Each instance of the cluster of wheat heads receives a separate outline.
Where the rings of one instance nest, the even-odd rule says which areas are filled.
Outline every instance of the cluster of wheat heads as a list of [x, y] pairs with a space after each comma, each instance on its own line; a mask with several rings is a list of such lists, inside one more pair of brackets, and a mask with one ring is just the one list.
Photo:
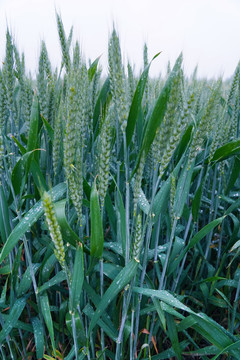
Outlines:
[[57, 24], [62, 54], [61, 68], [53, 71], [45, 43], [41, 44], [38, 72], [35, 80], [25, 71], [24, 54], [20, 55], [9, 29], [6, 35], [6, 55], [0, 70], [0, 330], [0, 356], [2, 360], [35, 359], [160, 359], [219, 358], [240, 359], [239, 322], [240, 271], [238, 264], [239, 240], [240, 142], [239, 137], [240, 65], [230, 81], [199, 80], [196, 71], [189, 78], [184, 75], [181, 54], [173, 67], [169, 65], [166, 77], [150, 78], [149, 71], [152, 61], [160, 61], [159, 53], [149, 62], [146, 44], [143, 53], [143, 70], [138, 76], [130, 63], [124, 68], [118, 34], [114, 28], [109, 40], [108, 55], [108, 76], [104, 77], [98, 60], [87, 63], [77, 42], [73, 45], [71, 28], [69, 36], [65, 32], [61, 18], [57, 14]]

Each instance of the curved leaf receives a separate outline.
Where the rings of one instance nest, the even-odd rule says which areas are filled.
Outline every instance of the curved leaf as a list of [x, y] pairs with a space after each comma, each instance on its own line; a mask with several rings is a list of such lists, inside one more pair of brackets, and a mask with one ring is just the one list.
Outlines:
[[44, 350], [44, 334], [42, 324], [38, 317], [35, 317], [31, 319], [33, 327], [35, 343], [36, 347], [36, 351], [37, 359], [41, 359], [43, 358]]
[[95, 257], [96, 258], [101, 258], [103, 250], [103, 245], [104, 241], [103, 234], [103, 229], [101, 216], [101, 212], [99, 202], [98, 192], [96, 186], [96, 181], [94, 181], [91, 192], [90, 201], [90, 205], [91, 227], [91, 253], [90, 251], [91, 256]]
[[40, 299], [41, 308], [43, 317], [49, 333], [51, 342], [53, 348], [54, 354], [55, 352], [55, 347], [54, 334], [53, 323], [50, 310], [49, 300], [46, 292], [45, 294], [40, 295], [39, 299]]
[[[11, 233], [4, 245], [0, 254], [0, 264], [14, 247], [22, 237], [30, 228], [44, 213], [41, 201], [38, 201], [26, 214], [20, 222], [16, 226]], [[50, 193], [51, 193], [53, 201], [59, 200], [66, 192], [66, 183], [60, 183], [53, 188]]]
[[121, 271], [116, 277], [107, 290], [103, 296], [91, 320], [89, 327], [88, 336], [89, 336], [94, 327], [103, 313], [107, 307], [119, 292], [129, 283], [136, 273], [138, 266], [138, 262], [134, 261], [136, 260], [131, 260]]
[[213, 162], [218, 162], [228, 158], [234, 155], [239, 154], [240, 154], [240, 140], [235, 140], [237, 141], [232, 141], [226, 144], [219, 148], [215, 151], [213, 156], [211, 160]]
[[65, 280], [66, 280], [66, 272], [63, 270], [59, 272], [53, 277], [48, 281], [43, 284], [43, 285], [38, 288], [38, 293], [40, 293], [59, 283]]
[[57, 218], [58, 223], [60, 227], [63, 239], [65, 242], [69, 242], [72, 246], [76, 247], [77, 243], [81, 242], [80, 241], [79, 237], [77, 235], [72, 229], [68, 223], [66, 218], [65, 211], [66, 199], [64, 199], [54, 204], [55, 209], [55, 213]]
[[15, 326], [26, 304], [26, 297], [22, 297], [24, 298], [17, 299], [14, 304], [7, 319], [4, 324], [0, 333], [0, 345]]
[[83, 251], [83, 247], [80, 243], [76, 250], [75, 257], [73, 272], [71, 287], [71, 310], [76, 313], [77, 307], [79, 305], [80, 299], [84, 278], [84, 266]]
[[93, 118], [93, 125], [94, 137], [96, 138], [100, 130], [98, 125], [98, 121], [101, 114], [106, 105], [107, 101], [110, 91], [110, 78], [108, 77], [105, 81], [102, 87], [100, 92], [94, 109]]
[[153, 60], [161, 53], [159, 51], [159, 53], [155, 55], [151, 62], [149, 64], [144, 70], [138, 82], [134, 95], [131, 105], [128, 117], [126, 131], [126, 135], [127, 145], [128, 147], [130, 143], [134, 132], [135, 125], [141, 109], [141, 104], [144, 92], [144, 91], [148, 77], [149, 69]]

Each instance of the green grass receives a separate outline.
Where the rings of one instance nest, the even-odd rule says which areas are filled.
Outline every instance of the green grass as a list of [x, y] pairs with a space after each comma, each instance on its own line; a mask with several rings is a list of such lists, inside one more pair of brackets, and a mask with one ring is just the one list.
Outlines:
[[140, 74], [135, 74], [129, 63], [127, 75], [122, 63], [118, 34], [114, 28], [109, 41], [109, 75], [103, 79], [99, 58], [87, 65], [77, 43], [72, 45], [72, 31], [66, 35], [61, 19], [57, 14], [57, 23], [62, 54], [61, 68], [53, 71], [44, 42], [42, 43], [36, 80], [30, 78], [24, 67], [24, 56], [20, 55], [9, 30], [6, 39], [6, 57], [0, 70], [0, 164], [1, 168], [0, 201], [0, 359], [133, 359], [239, 359], [240, 351], [239, 322], [240, 271], [239, 267], [240, 151], [239, 129], [240, 107], [240, 69], [238, 65], [231, 81], [197, 79], [196, 70], [190, 78], [183, 75], [182, 53], [166, 77], [151, 79], [148, 74], [152, 61], [161, 62], [161, 53], [149, 61], [145, 44], [143, 58], [144, 68]]

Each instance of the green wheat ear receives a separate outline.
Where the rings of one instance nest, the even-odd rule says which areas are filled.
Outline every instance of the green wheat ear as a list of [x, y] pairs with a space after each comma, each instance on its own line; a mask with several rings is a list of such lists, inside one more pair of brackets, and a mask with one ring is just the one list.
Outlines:
[[68, 72], [69, 72], [71, 68], [71, 62], [69, 53], [69, 49], [72, 37], [72, 28], [70, 34], [68, 41], [65, 34], [65, 32], [64, 27], [60, 15], [56, 13], [57, 22], [58, 32], [60, 42], [61, 46], [63, 63], [65, 65], [67, 73]]
[[183, 131], [187, 124], [187, 115], [184, 111], [184, 95], [183, 74], [180, 68], [177, 76], [175, 77], [171, 91], [166, 113], [163, 121], [158, 130], [152, 146], [154, 157], [154, 168], [157, 168], [157, 164], [159, 164], [159, 174], [160, 178], [161, 178], [170, 161], [177, 146], [180, 140]]
[[82, 161], [84, 153], [85, 139], [88, 128], [87, 120], [86, 116], [87, 112], [87, 91], [88, 87], [87, 72], [85, 64], [82, 64], [76, 72], [72, 71], [69, 76], [69, 81], [67, 85], [65, 114], [66, 120], [64, 143], [64, 163], [65, 173], [69, 188], [70, 196], [76, 210], [81, 227], [82, 224], [82, 211], [83, 189], [83, 174]]
[[140, 212], [137, 217], [135, 233], [135, 236], [133, 248], [133, 259], [135, 259], [138, 263], [140, 258], [141, 253], [143, 240], [142, 231], [142, 216]]
[[199, 151], [202, 150], [203, 143], [206, 137], [210, 135], [215, 127], [216, 119], [216, 106], [219, 100], [220, 96], [221, 89], [222, 83], [220, 79], [212, 90], [211, 95], [207, 104], [206, 109], [203, 115], [199, 120], [198, 124], [195, 127], [190, 148], [188, 160], [188, 170], [196, 157]]
[[73, 67], [76, 72], [79, 69], [81, 61], [80, 50], [79, 42], [77, 41], [75, 44], [75, 46], [73, 52]]
[[73, 203], [77, 213], [80, 226], [82, 226], [82, 213], [83, 191], [83, 183], [82, 166], [82, 162], [81, 149], [78, 149], [76, 156], [76, 167], [72, 166], [70, 172], [68, 176], [68, 182], [70, 193], [70, 197]]
[[14, 102], [14, 92], [15, 84], [16, 80], [14, 74], [14, 57], [13, 42], [12, 37], [10, 34], [9, 30], [7, 28], [6, 39], [6, 56], [4, 64], [4, 68], [5, 84], [7, 91], [7, 97], [8, 107], [10, 112], [10, 116], [11, 117], [16, 126], [16, 110]]
[[128, 69], [128, 93], [129, 103], [131, 103], [134, 96], [135, 86], [135, 81], [133, 71], [133, 69], [130, 63], [128, 61], [127, 71]]
[[127, 124], [127, 117], [128, 113], [127, 106], [127, 97], [125, 85], [125, 76], [123, 67], [122, 62], [121, 52], [119, 40], [115, 28], [109, 41], [108, 52], [109, 73], [110, 77], [110, 84], [113, 101], [118, 120], [120, 124], [122, 132], [126, 132], [125, 131]]
[[[7, 125], [8, 114], [7, 103], [7, 92], [6, 87], [5, 85], [2, 71], [0, 69], [0, 125], [2, 128], [2, 132], [4, 132], [4, 128], [6, 124]], [[7, 129], [6, 129], [7, 131], [9, 130]]]
[[137, 207], [140, 193], [142, 180], [144, 167], [145, 165], [145, 154], [143, 153], [140, 160], [139, 166], [137, 170], [134, 183], [133, 197], [133, 213], [134, 217], [136, 216], [137, 212]]
[[63, 241], [60, 229], [56, 216], [53, 203], [50, 194], [45, 191], [42, 196], [42, 203], [46, 219], [47, 224], [50, 234], [52, 240], [55, 248], [54, 253], [59, 262], [63, 269], [65, 269], [66, 268], [65, 263], [65, 253], [64, 248]]
[[46, 46], [44, 42], [45, 41], [42, 41], [40, 54], [38, 66], [37, 85], [38, 92], [39, 96], [40, 110], [43, 117], [47, 119], [48, 117], [48, 84], [51, 78], [51, 66], [48, 57]]
[[[149, 91], [150, 90], [149, 85], [149, 79], [147, 79], [145, 87], [144, 92], [143, 106], [145, 114], [147, 114], [150, 102]], [[144, 44], [143, 53], [143, 63], [144, 69], [148, 66], [149, 62], [148, 57], [148, 48], [146, 43]]]

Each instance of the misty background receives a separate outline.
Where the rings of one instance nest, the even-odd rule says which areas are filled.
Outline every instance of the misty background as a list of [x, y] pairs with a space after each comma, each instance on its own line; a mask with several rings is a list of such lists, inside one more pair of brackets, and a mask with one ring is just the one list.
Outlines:
[[4, 62], [5, 50], [5, 33], [8, 26], [20, 52], [24, 51], [27, 70], [28, 68], [34, 77], [37, 70], [41, 39], [45, 40], [52, 64], [59, 67], [61, 62], [61, 51], [57, 31], [55, 10], [61, 15], [66, 33], [69, 33], [71, 26], [75, 27], [73, 41], [79, 40], [82, 52], [86, 59], [93, 60], [101, 55], [101, 64], [106, 75], [107, 69], [107, 55], [108, 39], [114, 24], [119, 34], [125, 66], [128, 60], [135, 65], [135, 74], [139, 73], [143, 65], [143, 48], [145, 41], [148, 46], [149, 61], [157, 52], [162, 51], [161, 55], [154, 61], [151, 67], [150, 76], [156, 76], [161, 73], [165, 74], [168, 60], [173, 64], [181, 51], [183, 52], [185, 74], [190, 75], [198, 64], [198, 76], [210, 78], [222, 76], [226, 79], [232, 75], [240, 58], [240, 0], [110, 0], [93, 0], [89, 1], [75, 0], [0, 0], [0, 60]]

